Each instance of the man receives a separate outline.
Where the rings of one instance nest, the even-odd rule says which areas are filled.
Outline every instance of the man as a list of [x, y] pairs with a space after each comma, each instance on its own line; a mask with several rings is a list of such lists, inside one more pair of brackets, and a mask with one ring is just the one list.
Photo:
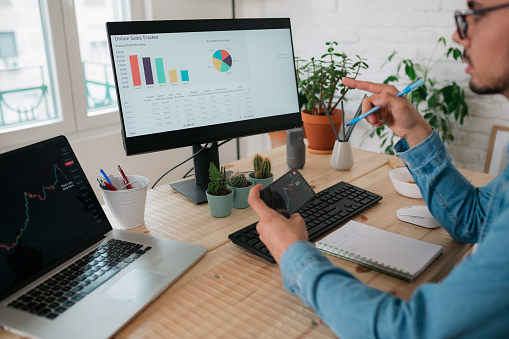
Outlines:
[[[257, 230], [281, 268], [285, 288], [311, 306], [336, 334], [343, 338], [366, 338], [383, 337], [424, 338], [465, 337], [482, 338], [509, 337], [509, 167], [486, 186], [476, 189], [451, 165], [451, 159], [436, 133], [406, 98], [396, 98], [397, 89], [391, 86], [344, 79], [345, 85], [375, 93], [363, 101], [363, 112], [376, 105], [384, 108], [365, 119], [374, 126], [381, 126], [383, 120], [401, 139], [394, 147], [396, 152], [403, 160], [415, 179], [432, 214], [457, 242], [479, 242], [478, 251], [464, 260], [439, 284], [428, 284], [420, 286], [408, 302], [364, 285], [348, 273], [333, 265], [309, 242], [304, 221], [297, 213], [286, 219], [267, 207], [259, 198], [261, 185], [256, 186], [250, 191], [249, 202], [260, 217]], [[454, 40], [464, 46], [464, 60], [468, 65], [466, 71], [471, 75], [470, 88], [478, 94], [500, 93], [509, 99], [509, 3], [505, 0], [477, 0], [468, 3], [470, 11], [455, 14], [458, 28], [453, 36]]]

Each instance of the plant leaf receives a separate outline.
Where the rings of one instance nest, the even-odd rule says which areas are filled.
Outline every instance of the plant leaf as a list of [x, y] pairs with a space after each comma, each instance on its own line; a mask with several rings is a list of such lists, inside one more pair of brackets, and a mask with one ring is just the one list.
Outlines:
[[406, 74], [412, 81], [416, 79], [416, 74], [415, 69], [411, 60], [406, 60], [404, 61], [405, 65], [405, 72]]
[[391, 82], [397, 82], [399, 81], [398, 77], [397, 77], [393, 75], [388, 77], [384, 80], [383, 84], [389, 84]]
[[458, 48], [454, 49], [453, 56], [455, 60], [460, 60], [464, 59], [461, 57], [463, 56], [462, 52], [458, 49], [456, 49]]

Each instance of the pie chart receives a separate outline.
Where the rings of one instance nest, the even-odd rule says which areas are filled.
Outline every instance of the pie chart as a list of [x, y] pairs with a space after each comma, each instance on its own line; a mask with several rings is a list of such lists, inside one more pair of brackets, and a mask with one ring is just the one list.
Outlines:
[[232, 58], [230, 54], [227, 51], [223, 50], [217, 50], [213, 55], [212, 59], [214, 67], [220, 72], [226, 72], [231, 69], [232, 63]]

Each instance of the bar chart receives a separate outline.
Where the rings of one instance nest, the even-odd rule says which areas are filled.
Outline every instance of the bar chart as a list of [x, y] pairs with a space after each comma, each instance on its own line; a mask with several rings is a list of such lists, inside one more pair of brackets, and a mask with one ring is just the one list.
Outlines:
[[[164, 63], [163, 58], [141, 57], [142, 63], [142, 67], [144, 78], [144, 85], [154, 85], [157, 77], [157, 84], [166, 84], [166, 74], [168, 74], [169, 82], [171, 83], [186, 82], [190, 82], [189, 70], [185, 69], [181, 70], [173, 69], [166, 69]], [[142, 86], [142, 79], [138, 55], [129, 55], [130, 66], [132, 78], [132, 86]], [[155, 74], [152, 66], [155, 65]], [[180, 75], [180, 81], [179, 78], [179, 73]], [[154, 64], [152, 62], [154, 59]]]

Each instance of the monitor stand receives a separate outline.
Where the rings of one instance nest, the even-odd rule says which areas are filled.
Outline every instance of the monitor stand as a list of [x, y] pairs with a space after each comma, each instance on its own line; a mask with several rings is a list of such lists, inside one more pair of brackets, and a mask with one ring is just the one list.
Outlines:
[[[170, 184], [172, 188], [173, 188], [185, 196], [196, 204], [199, 204], [207, 202], [206, 191], [208, 187], [209, 179], [209, 172], [210, 162], [213, 162], [219, 169], [219, 163], [218, 142], [213, 142], [206, 145], [206, 148], [194, 157], [194, 165], [195, 179], [186, 180]], [[198, 145], [193, 145], [193, 154], [200, 150], [204, 146]]]

